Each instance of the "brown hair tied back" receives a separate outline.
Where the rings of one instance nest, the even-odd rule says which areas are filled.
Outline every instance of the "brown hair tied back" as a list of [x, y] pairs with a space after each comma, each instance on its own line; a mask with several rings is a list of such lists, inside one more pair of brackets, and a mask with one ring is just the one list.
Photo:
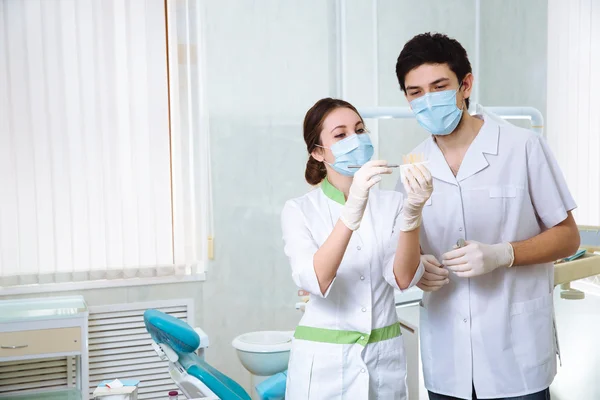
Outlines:
[[325, 98], [316, 102], [308, 111], [304, 119], [303, 130], [304, 138], [309, 156], [306, 167], [305, 174], [305, 179], [309, 184], [314, 186], [319, 184], [325, 179], [327, 172], [324, 163], [313, 158], [311, 154], [317, 145], [321, 145], [321, 132], [323, 128], [323, 124], [329, 113], [338, 108], [348, 108], [360, 115], [354, 106], [344, 100], [329, 98]]
[[327, 174], [326, 168], [323, 162], [320, 162], [313, 158], [310, 154], [306, 165], [305, 176], [306, 181], [311, 185], [315, 186], [322, 182], [325, 178]]

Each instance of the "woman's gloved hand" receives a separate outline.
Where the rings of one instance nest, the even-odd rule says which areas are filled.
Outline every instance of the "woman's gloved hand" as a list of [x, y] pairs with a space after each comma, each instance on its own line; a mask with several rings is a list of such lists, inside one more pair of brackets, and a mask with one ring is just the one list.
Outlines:
[[437, 291], [445, 285], [449, 283], [449, 273], [435, 257], [435, 256], [427, 254], [429, 255], [421, 255], [421, 262], [423, 263], [425, 270], [424, 274], [417, 285], [421, 290], [428, 292]]
[[414, 165], [410, 164], [403, 167], [403, 174], [402, 181], [407, 195], [404, 201], [402, 211], [403, 222], [400, 229], [406, 232], [411, 231], [417, 228], [421, 225], [422, 215], [422, 210], [425, 204], [433, 192], [433, 179], [429, 171], [424, 164], [418, 164]]
[[348, 198], [341, 212], [340, 219], [350, 230], [355, 231], [359, 228], [366, 206], [370, 189], [376, 184], [381, 181], [380, 175], [385, 174], [391, 174], [392, 170], [386, 167], [387, 162], [382, 160], [374, 160], [366, 163], [355, 173], [352, 184], [349, 191]]

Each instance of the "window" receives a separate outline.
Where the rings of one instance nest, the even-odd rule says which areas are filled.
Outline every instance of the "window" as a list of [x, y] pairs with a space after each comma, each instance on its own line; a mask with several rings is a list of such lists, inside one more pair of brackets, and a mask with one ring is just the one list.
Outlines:
[[178, 279], [201, 276], [208, 248], [210, 196], [208, 137], [202, 111], [199, 59], [199, 22], [196, 4], [174, 6], [176, 2], [169, 0], [113, 2], [87, 1], [37, 2], [0, 0], [0, 81], [0, 286], [5, 287], [61, 283], [85, 282], [112, 279], [171, 277]]

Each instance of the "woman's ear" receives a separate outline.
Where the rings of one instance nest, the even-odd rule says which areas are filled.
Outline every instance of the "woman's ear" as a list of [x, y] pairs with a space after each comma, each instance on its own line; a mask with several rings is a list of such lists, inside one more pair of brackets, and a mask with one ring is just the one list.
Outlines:
[[316, 147], [315, 150], [312, 151], [311, 156], [316, 160], [319, 162], [323, 162], [324, 160], [324, 153], [322, 148]]

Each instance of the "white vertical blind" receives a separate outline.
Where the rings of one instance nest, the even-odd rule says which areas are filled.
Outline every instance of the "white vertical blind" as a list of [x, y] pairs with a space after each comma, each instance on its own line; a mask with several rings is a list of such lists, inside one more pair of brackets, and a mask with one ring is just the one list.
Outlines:
[[190, 264], [190, 260], [199, 260], [199, 264], [208, 258], [208, 243], [205, 239], [213, 237], [212, 210], [209, 127], [208, 108], [206, 100], [205, 36], [201, 2], [190, 0], [171, 0], [166, 2], [168, 19], [170, 95], [172, 142], [173, 197], [174, 241], [174, 256], [176, 264]]
[[548, 91], [547, 134], [550, 145], [556, 156], [579, 208], [574, 212], [577, 223], [581, 225], [600, 225], [600, 35], [600, 0], [550, 0], [548, 4]]
[[156, 269], [142, 267], [174, 266], [173, 224], [165, 11], [163, 0], [106, 0], [17, 1], [0, 0], [0, 286], [149, 275], [156, 274]]

